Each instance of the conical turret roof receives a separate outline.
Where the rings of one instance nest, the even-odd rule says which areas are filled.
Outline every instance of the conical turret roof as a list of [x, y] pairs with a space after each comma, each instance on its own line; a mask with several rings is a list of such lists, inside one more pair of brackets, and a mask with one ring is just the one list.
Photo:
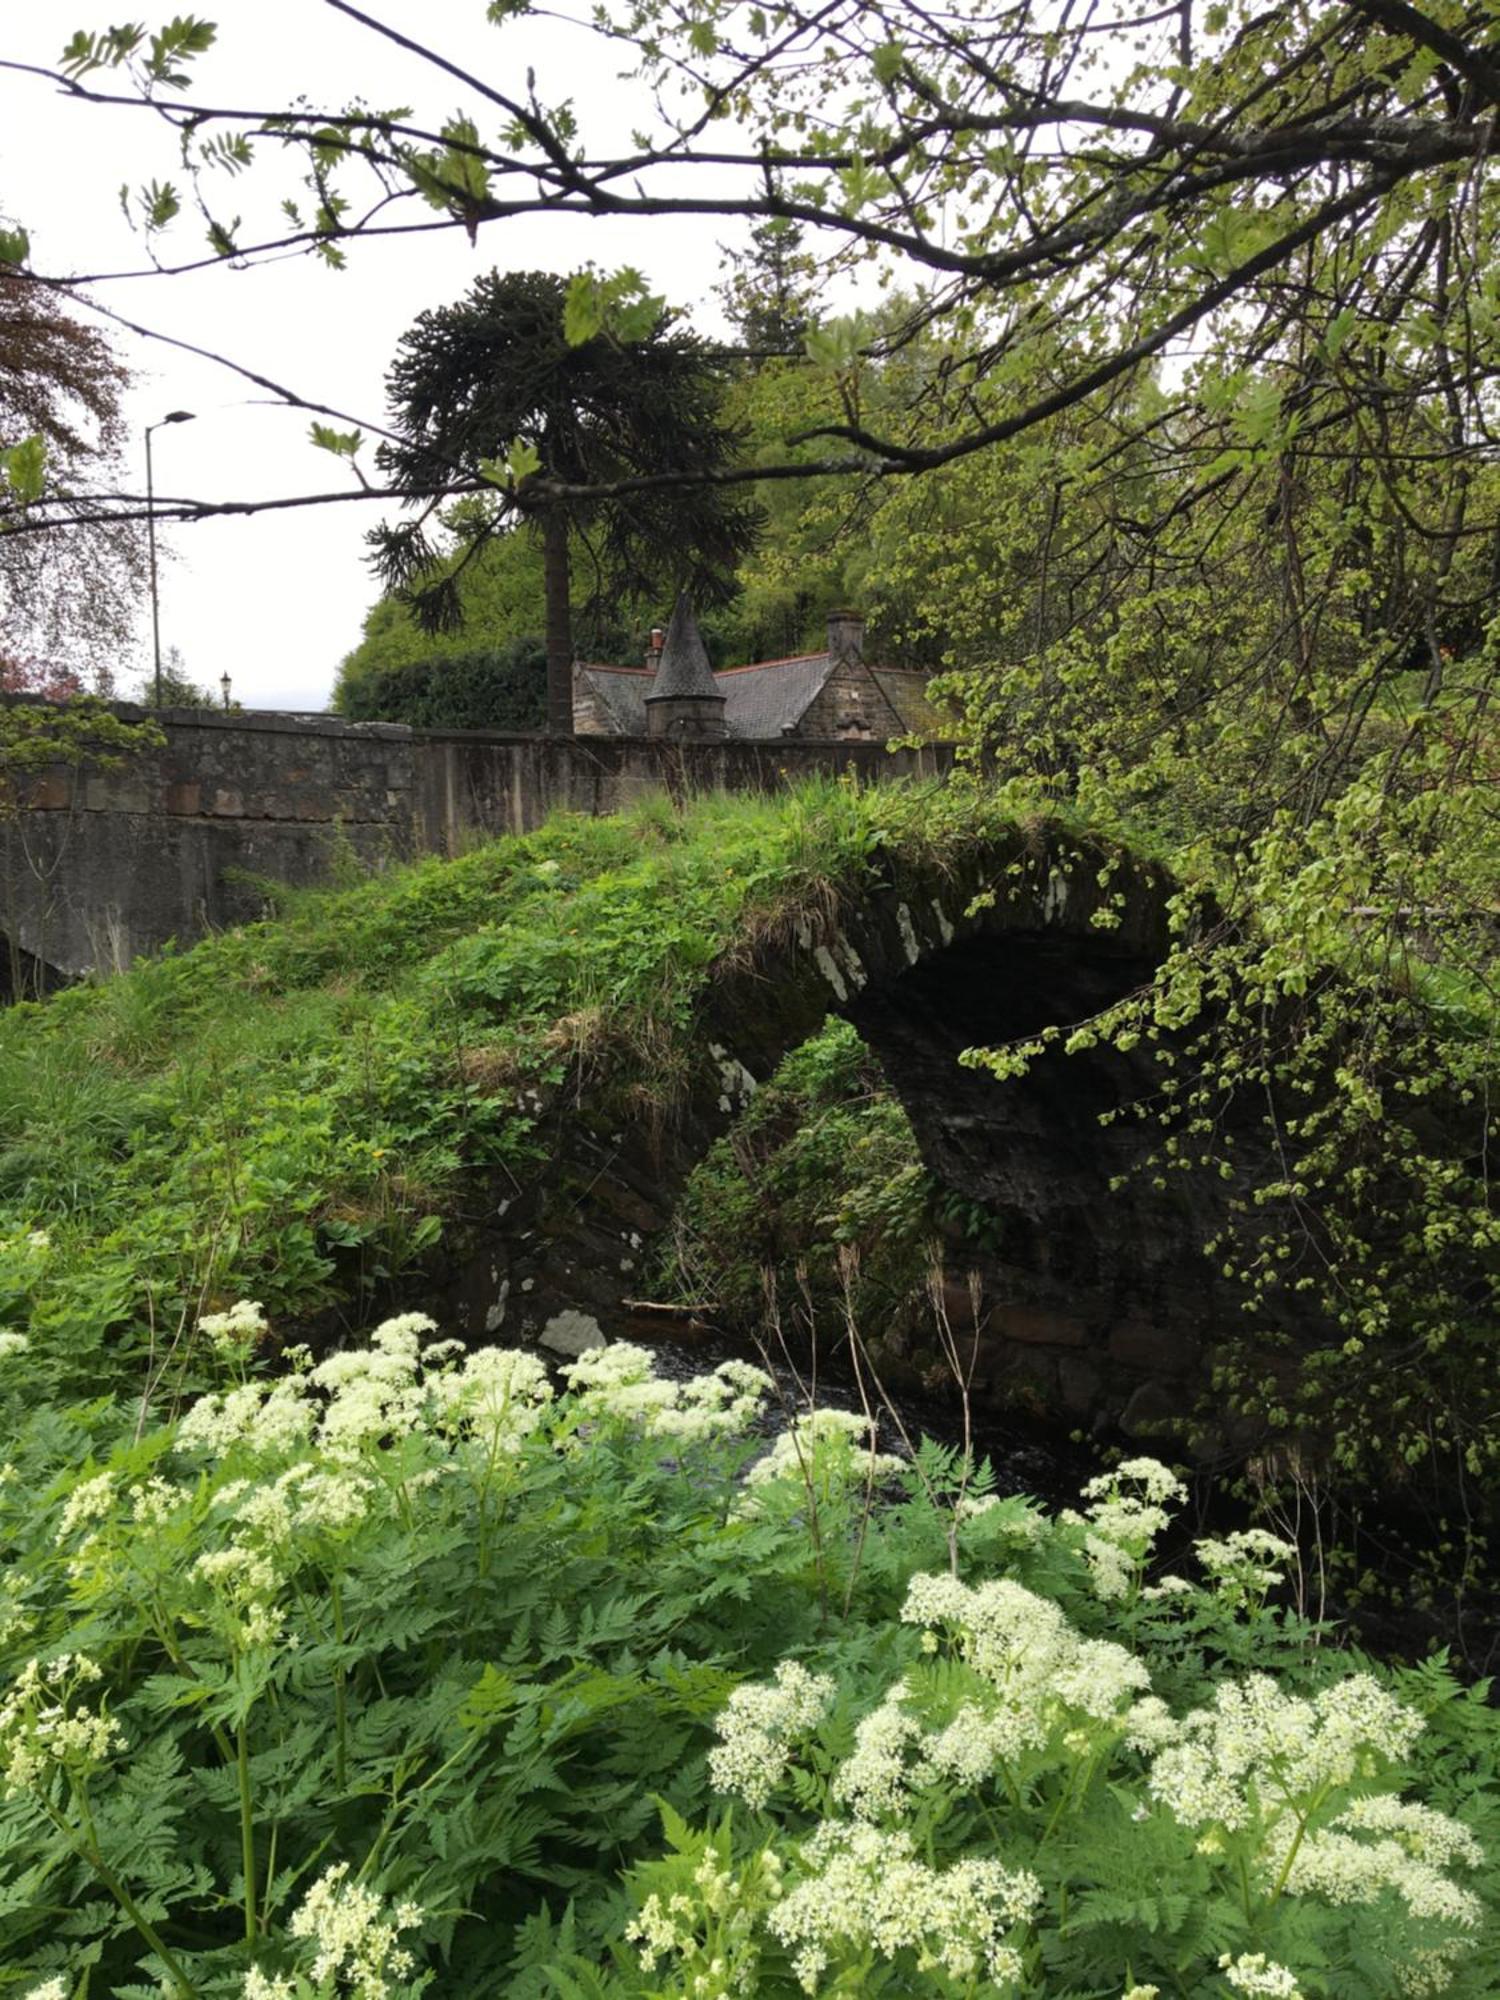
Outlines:
[[679, 595], [666, 635], [654, 680], [646, 700], [709, 698], [723, 701], [725, 697], [714, 677], [703, 641], [695, 620], [688, 595]]

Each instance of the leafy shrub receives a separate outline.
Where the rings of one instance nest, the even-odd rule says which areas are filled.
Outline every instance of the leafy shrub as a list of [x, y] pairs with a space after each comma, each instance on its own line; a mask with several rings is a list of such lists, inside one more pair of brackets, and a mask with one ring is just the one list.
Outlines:
[[451, 652], [376, 669], [346, 682], [340, 707], [346, 718], [356, 721], [382, 720], [424, 729], [538, 731], [545, 725], [545, 649], [541, 639], [521, 637], [494, 648]]
[[1349, 1995], [1495, 1990], [1479, 1836], [1493, 1839], [1496, 1718], [1437, 1664], [1394, 1675], [1317, 1650], [1308, 1629], [1266, 1607], [1281, 1551], [1266, 1537], [1198, 1545], [1208, 1583], [1149, 1581], [1152, 1547], [1181, 1489], [1153, 1460], [1129, 1463], [1090, 1488], [1086, 1512], [1052, 1518], [933, 1445], [907, 1467], [876, 1454], [862, 1419], [824, 1412], [803, 1417], [747, 1479], [765, 1378], [735, 1362], [686, 1384], [658, 1380], [642, 1350], [620, 1345], [583, 1357], [560, 1396], [531, 1355], [441, 1342], [419, 1314], [385, 1323], [368, 1346], [270, 1380], [248, 1373], [264, 1317], [244, 1301], [200, 1328], [226, 1378], [175, 1426], [142, 1434], [105, 1403], [17, 1419], [0, 1501], [8, 1573], [0, 1619], [0, 1964], [53, 2000], [89, 1991], [276, 2000], [389, 1996], [792, 1994]]

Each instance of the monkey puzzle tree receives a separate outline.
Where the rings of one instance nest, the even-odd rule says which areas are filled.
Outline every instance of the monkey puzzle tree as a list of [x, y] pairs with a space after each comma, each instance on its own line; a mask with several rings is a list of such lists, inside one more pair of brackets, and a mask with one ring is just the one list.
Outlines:
[[[376, 564], [386, 583], [402, 592], [429, 629], [454, 625], [460, 616], [459, 584], [464, 566], [520, 516], [540, 535], [544, 554], [549, 733], [572, 733], [572, 642], [570, 576], [574, 539], [588, 549], [600, 593], [691, 590], [699, 598], [720, 602], [734, 593], [733, 566], [757, 538], [758, 513], [746, 499], [671, 485], [632, 493], [626, 499], [574, 498], [554, 490], [655, 474], [711, 473], [732, 463], [738, 439], [719, 419], [720, 384], [700, 341], [670, 323], [656, 301], [642, 300], [627, 335], [600, 328], [587, 339], [569, 341], [566, 282], [545, 272], [489, 273], [456, 304], [423, 312], [403, 338], [388, 379], [395, 438], [379, 447], [380, 466], [420, 510], [416, 517], [372, 531]], [[470, 502], [440, 518], [462, 549], [456, 564], [429, 532], [457, 475], [494, 480], [494, 500]]]

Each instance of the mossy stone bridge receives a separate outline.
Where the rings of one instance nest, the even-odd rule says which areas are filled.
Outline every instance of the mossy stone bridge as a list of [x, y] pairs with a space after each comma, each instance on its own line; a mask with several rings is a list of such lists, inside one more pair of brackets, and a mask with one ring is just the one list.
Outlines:
[[1069, 1055], [1056, 1045], [1008, 1082], [959, 1062], [960, 1052], [1083, 1021], [1150, 981], [1168, 949], [1171, 882], [1155, 866], [1120, 858], [1101, 887], [1101, 855], [1060, 836], [1047, 848], [1014, 834], [939, 865], [885, 852], [857, 888], [805, 899], [792, 915], [748, 929], [708, 975], [676, 1100], [613, 1085], [607, 1067], [580, 1068], [541, 1111], [547, 1159], [529, 1186], [495, 1186], [487, 1214], [449, 1254], [448, 1310], [470, 1338], [542, 1338], [555, 1348], [638, 1331], [643, 1268], [689, 1172], [783, 1058], [834, 1014], [846, 1016], [873, 1050], [909, 1116], [925, 1163], [938, 1181], [994, 1215], [985, 1252], [957, 1251], [946, 1288], [948, 1311], [967, 1351], [977, 1336], [975, 1394], [1145, 1436], [1186, 1415], [1207, 1382], [1216, 1343], [1237, 1317], [1203, 1253], [1237, 1187], [1214, 1176], [1174, 1175], [1166, 1187], [1138, 1167], [1161, 1133], [1122, 1111], [1160, 1088], [1159, 1050], [1144, 1042], [1126, 1054], [1105, 1045]]

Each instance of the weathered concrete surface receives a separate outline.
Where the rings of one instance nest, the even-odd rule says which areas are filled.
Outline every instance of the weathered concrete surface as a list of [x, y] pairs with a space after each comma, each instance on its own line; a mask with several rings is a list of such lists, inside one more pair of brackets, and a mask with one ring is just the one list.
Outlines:
[[952, 750], [939, 744], [893, 754], [877, 743], [676, 743], [624, 738], [551, 739], [517, 734], [415, 732], [397, 725], [345, 723], [329, 718], [178, 709], [160, 715], [166, 745], [116, 772], [51, 771], [30, 785], [25, 810], [5, 827], [0, 859], [0, 930], [31, 957], [68, 976], [122, 966], [141, 953], [259, 916], [266, 901], [257, 881], [310, 885], [339, 865], [371, 869], [420, 854], [456, 855], [484, 838], [530, 830], [557, 808], [591, 814], [612, 813], [655, 791], [772, 790], [811, 774], [850, 772], [869, 783], [948, 768]]
[[[956, 873], [914, 871], [891, 859], [869, 884], [730, 954], [711, 981], [694, 1038], [694, 1079], [671, 1108], [597, 1078], [559, 1090], [543, 1124], [549, 1159], [530, 1186], [496, 1188], [490, 1217], [448, 1248], [446, 1317], [470, 1337], [576, 1338], [585, 1320], [607, 1336], [629, 1333], [652, 1235], [665, 1228], [687, 1174], [783, 1057], [834, 1012], [850, 1018], [873, 1048], [910, 1117], [926, 1164], [942, 1182], [993, 1211], [997, 1246], [979, 1257], [977, 1322], [967, 1280], [970, 1252], [948, 1286], [952, 1318], [965, 1347], [977, 1340], [974, 1388], [978, 1402], [1030, 1406], [1077, 1423], [1116, 1426], [1143, 1438], [1191, 1411], [1206, 1385], [1210, 1348], [1236, 1314], [1202, 1249], [1259, 1165], [1251, 1143], [1239, 1178], [1176, 1177], [1166, 1189], [1137, 1168], [1152, 1136], [1129, 1116], [1101, 1126], [1100, 1116], [1149, 1097], [1162, 1081], [1152, 1049], [1044, 1055], [1024, 1078], [1003, 1082], [957, 1062], [959, 1051], [1082, 1020], [1145, 983], [1167, 950], [1169, 882], [1150, 866], [1129, 866], [1101, 891], [1097, 858], [1062, 857], [1016, 878], [1020, 841], [971, 856]], [[1102, 906], [1119, 889], [1123, 907]]]

